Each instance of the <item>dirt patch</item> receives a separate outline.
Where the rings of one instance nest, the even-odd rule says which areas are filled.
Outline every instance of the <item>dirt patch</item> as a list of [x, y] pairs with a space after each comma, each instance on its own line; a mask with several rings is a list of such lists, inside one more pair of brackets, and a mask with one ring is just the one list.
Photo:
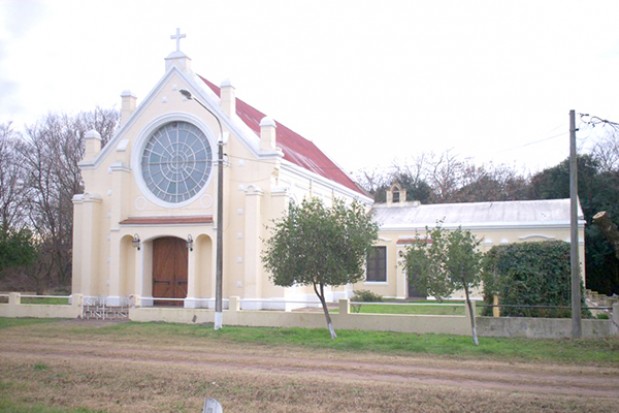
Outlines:
[[[39, 403], [54, 406], [84, 407], [112, 412], [123, 412], [129, 410], [156, 412], [199, 412], [205, 397], [214, 397], [222, 403], [225, 412], [406, 412], [449, 412], [464, 411], [489, 413], [527, 411], [550, 412], [614, 412], [619, 401], [619, 368], [500, 362], [435, 358], [360, 354], [235, 344], [185, 337], [174, 340], [155, 340], [145, 337], [124, 338], [60, 332], [52, 336], [37, 334], [38, 325], [26, 328], [4, 330], [0, 336], [0, 396], [21, 403]], [[72, 324], [57, 323], [59, 330]]]

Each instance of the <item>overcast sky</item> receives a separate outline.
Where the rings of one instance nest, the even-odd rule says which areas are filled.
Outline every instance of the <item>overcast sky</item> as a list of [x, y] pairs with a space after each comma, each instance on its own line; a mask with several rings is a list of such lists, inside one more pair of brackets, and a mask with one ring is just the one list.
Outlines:
[[[40, 119], [51, 111], [72, 114], [99, 106], [120, 109], [120, 93], [129, 88], [138, 98], [138, 104], [164, 74], [164, 59], [176, 46], [170, 38], [178, 26], [188, 37], [181, 42], [181, 49], [192, 58], [193, 70], [217, 84], [228, 78], [236, 86], [237, 96], [311, 140], [349, 172], [405, 162], [423, 153], [451, 153], [480, 165], [491, 162], [533, 172], [565, 160], [569, 151], [569, 109], [619, 121], [619, 1], [527, 0], [512, 1], [300, 0], [162, 0], [0, 0], [0, 122], [12, 121], [17, 130]], [[579, 145], [584, 148], [594, 140], [589, 131], [579, 132]]]

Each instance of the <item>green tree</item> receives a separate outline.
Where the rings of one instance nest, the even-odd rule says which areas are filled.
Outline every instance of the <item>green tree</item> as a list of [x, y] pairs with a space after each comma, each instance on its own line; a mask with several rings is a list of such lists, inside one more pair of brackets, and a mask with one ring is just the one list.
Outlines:
[[4, 227], [0, 227], [0, 279], [5, 269], [31, 264], [35, 260], [37, 253], [36, 248], [32, 239], [32, 233], [27, 229], [23, 229], [18, 231], [10, 230]]
[[470, 319], [473, 342], [478, 346], [478, 340], [472, 303], [470, 297], [470, 290], [480, 284], [483, 253], [477, 250], [481, 240], [477, 239], [471, 232], [460, 227], [452, 231], [445, 230], [439, 223], [434, 229], [426, 228], [426, 234], [408, 247], [405, 256], [405, 263], [410, 282], [412, 282], [414, 276], [420, 288], [425, 289], [427, 293], [441, 300], [457, 290], [464, 290]]
[[[587, 288], [610, 295], [619, 292], [619, 261], [615, 256], [613, 247], [599, 230], [596, 225], [592, 225], [592, 219], [595, 214], [602, 211], [606, 211], [617, 225], [619, 221], [619, 204], [617, 200], [617, 194], [619, 190], [619, 172], [613, 171], [604, 171], [600, 166], [600, 160], [594, 156], [585, 154], [578, 156], [578, 196], [583, 212], [584, 218], [587, 222], [585, 229], [585, 255]], [[530, 185], [530, 199], [546, 199], [569, 198], [569, 158], [556, 166], [546, 169], [532, 177]]]
[[337, 338], [330, 316], [325, 298], [325, 286], [339, 286], [360, 281], [364, 275], [364, 266], [365, 258], [377, 236], [378, 228], [363, 205], [355, 201], [348, 207], [340, 200], [335, 200], [330, 208], [324, 206], [318, 198], [312, 198], [302, 202], [300, 206], [292, 203], [287, 215], [275, 221], [273, 234], [266, 242], [266, 247], [261, 256], [266, 269], [271, 272], [271, 278], [275, 285], [286, 287], [297, 285], [312, 286], [321, 303], [331, 338]]

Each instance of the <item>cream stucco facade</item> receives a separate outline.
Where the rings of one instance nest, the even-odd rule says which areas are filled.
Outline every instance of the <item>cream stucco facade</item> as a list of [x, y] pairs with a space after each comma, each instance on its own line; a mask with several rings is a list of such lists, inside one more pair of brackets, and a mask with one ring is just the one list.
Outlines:
[[[261, 264], [260, 253], [270, 222], [286, 213], [290, 201], [313, 195], [328, 203], [337, 198], [349, 201], [356, 199], [369, 205], [371, 201], [353, 181], [338, 169], [336, 175], [330, 160], [311, 143], [235, 97], [235, 90], [228, 81], [217, 87], [193, 72], [189, 58], [178, 49], [165, 59], [165, 73], [141, 104], [128, 92], [122, 93], [121, 128], [103, 149], [97, 131], [90, 131], [85, 137], [86, 154], [80, 164], [85, 190], [74, 198], [73, 275], [72, 292], [83, 295], [86, 302], [103, 297], [109, 306], [139, 300], [141, 305], [156, 305], [160, 298], [174, 298], [168, 302], [191, 308], [213, 308], [214, 302], [217, 205], [217, 147], [219, 139], [223, 140], [224, 159], [223, 188], [223, 297], [239, 296], [243, 308], [285, 307], [283, 303], [313, 299], [313, 291], [301, 287], [285, 288], [273, 286]], [[196, 193], [179, 200], [164, 199], [158, 191], [174, 192], [182, 183], [167, 181], [161, 184], [145, 172], [147, 168], [172, 175], [186, 171], [190, 179], [204, 167], [204, 179]], [[169, 132], [178, 125], [189, 128], [207, 141], [208, 152], [205, 160], [186, 142], [176, 142]], [[153, 137], [162, 130], [167, 148], [157, 148], [159, 159], [148, 166], [147, 152], [154, 146]], [[333, 299], [348, 296], [347, 288], [333, 290]], [[189, 90], [195, 99], [188, 99], [179, 92]], [[169, 277], [160, 273], [176, 272]]]
[[[403, 299], [417, 296], [413, 286], [411, 286], [403, 264], [403, 254], [414, 239], [425, 236], [427, 228], [434, 228], [440, 220], [441, 226], [448, 230], [460, 227], [473, 233], [477, 239], [481, 240], [480, 249], [484, 252], [496, 245], [524, 242], [535, 242], [553, 240], [570, 242], [570, 199], [466, 203], [424, 205], [417, 202], [406, 202], [406, 193], [398, 202], [393, 202], [391, 193], [387, 193], [387, 203], [373, 205], [374, 216], [380, 227], [379, 239], [375, 246], [385, 248], [386, 253], [385, 266], [386, 279], [379, 281], [366, 281], [356, 284], [354, 288], [370, 290], [382, 296]], [[585, 258], [584, 233], [585, 221], [579, 208], [578, 230], [580, 271], [584, 283], [585, 277]], [[463, 298], [465, 294], [461, 291], [455, 293], [452, 298]], [[479, 290], [474, 292], [478, 298], [482, 295]]]
[[[80, 164], [85, 191], [74, 197], [73, 270], [72, 293], [83, 297], [84, 302], [103, 299], [109, 305], [135, 303], [144, 306], [177, 304], [187, 308], [213, 308], [215, 295], [218, 184], [217, 179], [217, 147], [221, 139], [225, 155], [223, 171], [223, 298], [240, 297], [240, 309], [291, 308], [316, 297], [310, 288], [300, 287], [284, 288], [274, 286], [261, 263], [260, 253], [271, 222], [285, 214], [291, 200], [299, 201], [308, 196], [318, 197], [328, 204], [334, 199], [357, 200], [371, 207], [373, 200], [311, 142], [263, 114], [236, 97], [234, 88], [227, 80], [218, 87], [193, 72], [190, 59], [178, 49], [166, 58], [163, 76], [141, 103], [129, 92], [122, 93], [121, 122], [118, 132], [102, 149], [99, 133], [91, 131], [85, 135], [85, 155]], [[390, 215], [387, 211], [406, 210], [411, 205], [392, 203], [373, 207], [381, 228], [377, 245], [386, 247], [386, 276], [384, 281], [362, 283], [330, 289], [328, 299], [350, 298], [355, 288], [369, 289], [386, 297], [409, 297], [408, 283], [399, 256], [406, 246], [406, 240], [442, 216], [435, 216], [432, 222], [410, 221], [406, 216]], [[536, 239], [569, 239], [569, 222], [516, 222], [498, 221], [473, 223], [460, 220], [456, 222], [484, 237], [484, 249], [499, 243]], [[180, 90], [188, 90], [195, 99], [186, 98]], [[186, 179], [196, 180], [193, 189], [187, 186]], [[585, 247], [580, 243], [581, 258]]]

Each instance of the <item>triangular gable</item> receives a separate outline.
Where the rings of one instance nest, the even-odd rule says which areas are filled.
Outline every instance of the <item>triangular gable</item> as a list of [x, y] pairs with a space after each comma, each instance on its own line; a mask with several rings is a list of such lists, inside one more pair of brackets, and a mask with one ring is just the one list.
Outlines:
[[[275, 120], [277, 128], [277, 144], [282, 150], [284, 154], [284, 159], [309, 171], [342, 185], [347, 188], [366, 196], [365, 191], [345, 173], [312, 142], [293, 131]], [[266, 115], [237, 97], [236, 99], [236, 112], [239, 118], [255, 133], [260, 137], [260, 122]], [[216, 94], [220, 97], [220, 88], [200, 75], [199, 78]]]
[[86, 162], [80, 162], [80, 167], [86, 169], [100, 164], [103, 159], [111, 152], [119, 149], [125, 151], [118, 147], [126, 137], [126, 131], [133, 126], [134, 122], [142, 117], [144, 112], [147, 111], [156, 96], [175, 74], [181, 76], [189, 85], [195, 85], [195, 82], [185, 73], [173, 65], [155, 85], [128, 118], [121, 124], [119, 129], [115, 131], [111, 139], [101, 150], [94, 159]]

